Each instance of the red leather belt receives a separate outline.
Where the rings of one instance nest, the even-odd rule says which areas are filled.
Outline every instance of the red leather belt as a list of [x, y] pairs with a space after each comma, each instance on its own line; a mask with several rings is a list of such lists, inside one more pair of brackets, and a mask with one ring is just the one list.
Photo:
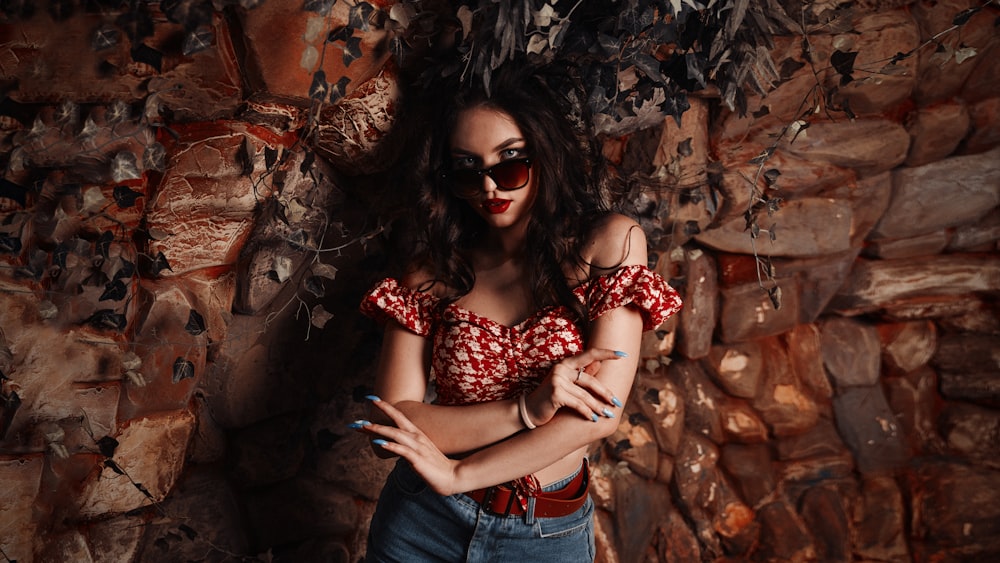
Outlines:
[[[588, 466], [585, 462], [580, 471], [567, 485], [556, 491], [542, 492], [535, 497], [534, 517], [558, 517], [572, 514], [585, 504], [588, 495], [589, 479]], [[502, 516], [523, 516], [526, 512], [519, 499], [517, 490], [507, 485], [499, 485], [471, 491], [464, 494], [481, 505], [485, 511]]]

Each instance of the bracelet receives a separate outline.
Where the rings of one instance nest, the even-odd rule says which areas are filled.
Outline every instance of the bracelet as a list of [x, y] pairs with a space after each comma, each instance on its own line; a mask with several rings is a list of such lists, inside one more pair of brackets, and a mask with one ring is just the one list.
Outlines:
[[519, 398], [518, 405], [518, 411], [521, 419], [524, 425], [530, 430], [536, 428], [536, 425], [532, 423], [527, 413], [526, 402], [526, 393], [522, 393]]

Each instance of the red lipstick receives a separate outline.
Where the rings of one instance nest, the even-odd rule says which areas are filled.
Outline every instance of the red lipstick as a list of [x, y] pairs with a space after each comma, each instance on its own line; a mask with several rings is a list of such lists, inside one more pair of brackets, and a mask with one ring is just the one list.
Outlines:
[[492, 214], [500, 214], [505, 212], [509, 207], [512, 202], [511, 200], [501, 199], [490, 199], [484, 201], [482, 205], [485, 210]]

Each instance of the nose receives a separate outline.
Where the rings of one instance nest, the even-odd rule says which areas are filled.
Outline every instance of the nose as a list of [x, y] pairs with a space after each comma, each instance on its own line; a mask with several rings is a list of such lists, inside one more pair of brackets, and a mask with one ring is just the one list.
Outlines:
[[497, 187], [496, 183], [490, 174], [482, 173], [483, 180], [483, 184], [484, 188], [487, 193], [496, 191]]

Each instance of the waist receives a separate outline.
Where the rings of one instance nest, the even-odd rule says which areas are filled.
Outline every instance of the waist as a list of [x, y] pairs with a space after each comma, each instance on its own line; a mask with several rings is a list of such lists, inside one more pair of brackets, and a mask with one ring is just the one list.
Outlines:
[[589, 464], [585, 460], [577, 473], [544, 488], [532, 491], [516, 484], [503, 484], [467, 492], [465, 495], [477, 502], [487, 512], [502, 516], [523, 516], [533, 508], [534, 517], [557, 517], [569, 515], [580, 509], [587, 500], [589, 487]]

